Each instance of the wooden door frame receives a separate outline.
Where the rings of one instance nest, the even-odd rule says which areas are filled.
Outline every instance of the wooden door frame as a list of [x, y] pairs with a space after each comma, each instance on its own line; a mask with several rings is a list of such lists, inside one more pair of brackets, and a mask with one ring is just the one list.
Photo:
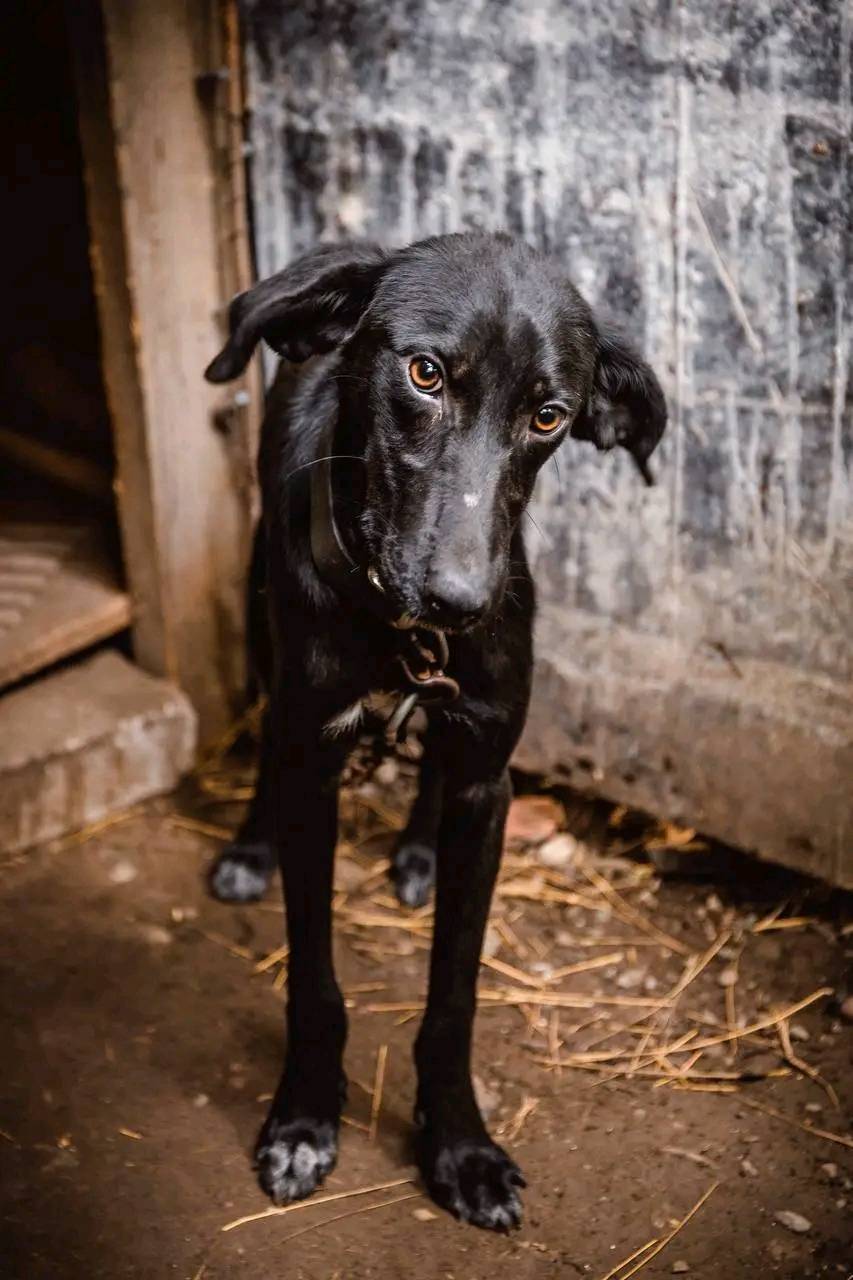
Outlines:
[[227, 300], [252, 280], [244, 169], [240, 43], [236, 0], [79, 0], [68, 7], [90, 228], [92, 266], [100, 323], [104, 380], [115, 436], [117, 463], [116, 489], [126, 572], [134, 608], [133, 637], [136, 660], [147, 670], [169, 677], [188, 693], [199, 715], [202, 742], [221, 732], [240, 704], [245, 686], [245, 582], [255, 505], [253, 476], [262, 391], [258, 369], [224, 390], [206, 385], [202, 370], [221, 344]]

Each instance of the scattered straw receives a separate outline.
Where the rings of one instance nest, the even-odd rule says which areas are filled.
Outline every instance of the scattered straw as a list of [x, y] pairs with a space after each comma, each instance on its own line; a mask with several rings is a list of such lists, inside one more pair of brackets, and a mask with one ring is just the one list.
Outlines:
[[416, 1198], [423, 1198], [424, 1192], [415, 1192], [375, 1204], [362, 1207], [341, 1213], [319, 1222], [313, 1223], [301, 1228], [285, 1237], [281, 1243], [287, 1243], [302, 1235], [319, 1228], [327, 1226], [344, 1219], [378, 1210]]
[[826, 1093], [832, 1105], [836, 1111], [841, 1111], [841, 1106], [836, 1091], [830, 1083], [824, 1079], [820, 1072], [802, 1059], [795, 1053], [791, 1040], [788, 1022], [786, 1018], [779, 1023], [777, 1029], [784, 1058], [793, 1069], [819, 1085]]
[[140, 816], [141, 810], [139, 806], [135, 806], [129, 809], [111, 815], [86, 826], [57, 841], [53, 846], [55, 852], [63, 852], [68, 849], [79, 846], [104, 831], [126, 822], [135, 817]]
[[774, 931], [804, 928], [816, 922], [815, 917], [789, 917], [785, 918], [767, 918], [756, 923], [753, 927], [752, 932], [758, 934]]
[[578, 863], [579, 870], [610, 904], [615, 912], [624, 920], [648, 935], [673, 952], [684, 955], [691, 955], [690, 947], [661, 930], [618, 893], [606, 878], [590, 865]]
[[553, 971], [546, 980], [548, 984], [557, 982], [566, 977], [619, 963], [624, 957], [624, 952], [620, 951], [606, 954], [589, 960], [563, 966]]
[[[610, 1271], [602, 1280], [611, 1280], [620, 1273], [619, 1280], [627, 1280], [643, 1268], [667, 1246], [682, 1230], [707, 1201], [720, 1184], [716, 1181], [705, 1192], [687, 1214], [662, 1238], [648, 1243]], [[639, 1259], [628, 1272], [623, 1269], [636, 1259]]]
[[217, 840], [231, 840], [234, 835], [233, 830], [220, 825], [211, 823], [186, 815], [172, 815], [167, 818], [167, 825], [173, 828], [191, 831]]
[[252, 951], [234, 942], [230, 939], [214, 931], [207, 930], [197, 926], [193, 926], [196, 932], [206, 939], [225, 949], [231, 954], [244, 960], [254, 961], [255, 957]]
[[544, 984], [543, 976], [533, 976], [515, 967], [493, 957], [482, 956], [480, 963], [484, 966], [489, 968], [516, 982], [536, 988], [542, 988]]
[[499, 1127], [498, 1132], [509, 1143], [513, 1142], [518, 1136], [527, 1119], [532, 1115], [539, 1105], [541, 1099], [531, 1096], [525, 1096], [513, 1117], [505, 1124]]
[[319, 1196], [282, 1206], [270, 1206], [262, 1212], [246, 1215], [223, 1225], [219, 1230], [224, 1233], [249, 1223], [298, 1211], [323, 1204], [413, 1184], [413, 1178], [403, 1178], [387, 1182]]
[[[776, 1027], [781, 1021], [786, 1020], [818, 1000], [832, 994], [833, 988], [823, 987], [795, 1004], [774, 1014], [758, 1020], [747, 1026], [713, 1036], [692, 1044], [691, 1048], [704, 1050], [715, 1045], [730, 1042], [769, 1028]], [[663, 1048], [662, 1052], [666, 1054], [676, 1051], [673, 1046]]]
[[255, 964], [252, 971], [256, 974], [259, 974], [286, 960], [289, 954], [289, 946], [285, 944], [275, 949]]
[[837, 1134], [817, 1127], [781, 1112], [770, 1106], [755, 1099], [743, 1097], [739, 1100], [744, 1104], [812, 1135], [843, 1146], [853, 1150], [853, 1137]]
[[377, 1135], [387, 1060], [389, 1048], [388, 1044], [382, 1044], [377, 1053], [376, 1069], [372, 1093], [371, 1112], [369, 1128], [369, 1142], [375, 1142]]
[[612, 1280], [622, 1270], [658, 1243], [660, 1237], [654, 1237], [636, 1250], [630, 1256], [623, 1260], [610, 1270], [601, 1280]]

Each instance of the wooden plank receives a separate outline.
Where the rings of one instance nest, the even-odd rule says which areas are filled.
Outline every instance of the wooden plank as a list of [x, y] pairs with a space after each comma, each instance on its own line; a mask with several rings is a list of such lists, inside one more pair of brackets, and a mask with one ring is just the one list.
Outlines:
[[105, 547], [102, 529], [94, 525], [4, 519], [0, 510], [0, 689], [130, 626], [132, 613], [130, 597], [119, 585], [115, 564]]
[[220, 343], [220, 317], [224, 304], [219, 226], [216, 211], [217, 176], [211, 124], [197, 91], [197, 78], [207, 72], [219, 12], [204, 0], [150, 0], [142, 6], [104, 0], [101, 6], [106, 62], [99, 90], [95, 82], [98, 53], [90, 12], [74, 20], [74, 37], [81, 74], [81, 119], [104, 350], [104, 367], [116, 432], [119, 500], [128, 575], [139, 618], [135, 633], [137, 657], [148, 669], [171, 676], [190, 696], [199, 714], [202, 739], [217, 733], [230, 718], [245, 686], [244, 583], [250, 539], [248, 440], [223, 411], [223, 393], [204, 384], [202, 370]]

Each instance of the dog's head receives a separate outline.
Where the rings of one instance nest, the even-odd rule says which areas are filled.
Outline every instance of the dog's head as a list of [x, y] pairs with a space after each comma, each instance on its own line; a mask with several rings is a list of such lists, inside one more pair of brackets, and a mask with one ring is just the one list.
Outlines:
[[475, 233], [434, 238], [393, 253], [366, 244], [318, 249], [236, 299], [230, 308], [230, 338], [205, 375], [217, 383], [241, 373], [260, 338], [290, 361], [340, 348], [335, 373], [346, 450], [364, 458], [359, 523], [360, 551], [400, 610], [438, 626], [460, 629], [482, 619], [502, 594], [509, 572], [510, 538], [530, 496], [538, 469], [568, 435], [594, 442], [601, 450], [623, 444], [649, 481], [648, 460], [667, 423], [664, 397], [653, 371], [617, 337], [604, 331], [554, 260], [506, 236]]

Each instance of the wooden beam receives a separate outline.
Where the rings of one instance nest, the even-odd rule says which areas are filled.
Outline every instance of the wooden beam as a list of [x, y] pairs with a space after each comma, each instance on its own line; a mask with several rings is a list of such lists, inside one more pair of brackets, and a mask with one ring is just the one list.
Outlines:
[[247, 399], [207, 387], [201, 373], [220, 343], [224, 279], [215, 132], [198, 87], [221, 36], [221, 11], [206, 0], [146, 0], [146, 4], [88, 0], [71, 8], [96, 288], [101, 320], [104, 373], [116, 436], [119, 504], [128, 577], [136, 611], [135, 649], [142, 666], [175, 679], [191, 698], [199, 714], [202, 739], [217, 734], [233, 714], [245, 685], [244, 583], [250, 540], [250, 438], [233, 412]]

